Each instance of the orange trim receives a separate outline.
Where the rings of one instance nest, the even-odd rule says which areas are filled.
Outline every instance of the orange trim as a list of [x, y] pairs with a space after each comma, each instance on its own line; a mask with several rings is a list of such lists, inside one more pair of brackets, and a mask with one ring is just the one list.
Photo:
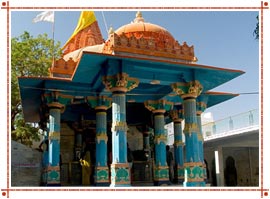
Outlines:
[[214, 95], [231, 95], [238, 96], [239, 94], [224, 92], [219, 92], [211, 91], [207, 91], [207, 92], [200, 94], [203, 95], [201, 94]]

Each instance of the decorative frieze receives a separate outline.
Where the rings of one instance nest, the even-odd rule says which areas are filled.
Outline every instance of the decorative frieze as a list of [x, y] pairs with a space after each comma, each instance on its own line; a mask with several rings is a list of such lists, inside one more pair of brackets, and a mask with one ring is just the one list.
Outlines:
[[[194, 46], [189, 46], [184, 41], [182, 45], [172, 38], [167, 36], [166, 34], [161, 35], [156, 32], [137, 31], [135, 32], [130, 32], [126, 34], [123, 33], [119, 35], [114, 32], [110, 34], [108, 39], [105, 43], [105, 45], [103, 49], [103, 53], [109, 54], [126, 53], [131, 53], [144, 56], [153, 56], [157, 57], [173, 59], [181, 61], [197, 62], [198, 59], [195, 57], [194, 50]], [[164, 42], [165, 39], [169, 42]]]

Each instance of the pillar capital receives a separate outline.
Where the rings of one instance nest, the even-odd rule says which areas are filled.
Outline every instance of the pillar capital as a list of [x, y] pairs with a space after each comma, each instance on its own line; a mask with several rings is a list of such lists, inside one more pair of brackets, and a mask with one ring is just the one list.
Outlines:
[[127, 92], [135, 88], [139, 85], [139, 79], [135, 78], [129, 77], [129, 75], [125, 73], [118, 73], [118, 74], [110, 76], [104, 76], [103, 79], [103, 84], [104, 84], [106, 89], [112, 92]]
[[182, 104], [180, 105], [174, 105], [173, 111], [172, 109], [169, 114], [170, 116], [173, 121], [174, 122], [178, 122], [178, 123], [182, 121], [183, 119], [183, 109]]
[[172, 84], [171, 86], [174, 92], [179, 95], [182, 99], [191, 98], [197, 98], [201, 93], [203, 89], [203, 87], [200, 83], [199, 81], [195, 80], [196, 81], [186, 82], [188, 83], [181, 82], [177, 82]]
[[92, 107], [96, 110], [106, 111], [107, 109], [111, 108], [112, 104], [112, 98], [110, 98], [106, 96], [100, 96], [96, 97], [92, 96], [88, 96], [87, 99], [87, 101], [91, 106]]
[[207, 104], [206, 103], [201, 101], [197, 101], [196, 106], [196, 111], [197, 115], [201, 115], [206, 109], [207, 108]]
[[61, 113], [63, 113], [65, 109], [65, 106], [72, 103], [74, 97], [70, 95], [63, 94], [57, 91], [52, 91], [54, 92], [45, 93], [42, 97], [43, 102], [47, 104], [48, 108], [53, 108], [62, 110], [61, 111]]
[[173, 102], [170, 102], [166, 100], [148, 100], [144, 102], [145, 107], [150, 111], [154, 113], [160, 113], [164, 114], [167, 111], [171, 110], [173, 106]]

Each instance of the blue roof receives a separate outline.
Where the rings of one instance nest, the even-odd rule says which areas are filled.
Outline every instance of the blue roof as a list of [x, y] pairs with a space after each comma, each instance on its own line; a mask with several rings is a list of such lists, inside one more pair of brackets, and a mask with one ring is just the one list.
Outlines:
[[[142, 103], [146, 100], [168, 99], [176, 103], [182, 102], [180, 97], [175, 95], [172, 90], [171, 84], [177, 82], [187, 82], [197, 80], [203, 85], [203, 95], [209, 95], [208, 107], [215, 105], [236, 96], [235, 94], [207, 94], [208, 91], [245, 73], [242, 71], [188, 63], [183, 63], [165, 60], [157, 60], [149, 57], [145, 58], [117, 55], [111, 55], [88, 52], [84, 52], [71, 79], [56, 78], [50, 77], [45, 78], [35, 77], [19, 77], [19, 84], [24, 116], [25, 120], [29, 122], [38, 122], [40, 119], [41, 94], [53, 91], [59, 91], [62, 93], [74, 96], [81, 97], [102, 95], [111, 96], [111, 92], [107, 91], [102, 81], [102, 77], [116, 74], [122, 72], [126, 73], [131, 77], [139, 79], [139, 86], [127, 93], [127, 102], [131, 102]], [[62, 118], [76, 120], [79, 113], [72, 110], [68, 113], [69, 107], [64, 113]], [[151, 80], [159, 80], [159, 84], [151, 84]]]

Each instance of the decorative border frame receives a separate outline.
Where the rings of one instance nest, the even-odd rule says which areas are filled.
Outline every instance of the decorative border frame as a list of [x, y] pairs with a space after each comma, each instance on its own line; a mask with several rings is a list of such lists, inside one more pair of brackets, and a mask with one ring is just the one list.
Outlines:
[[[7, 131], [6, 139], [7, 155], [6, 159], [7, 163], [6, 168], [7, 169], [6, 188], [1, 188], [1, 192], [0, 198], [3, 197], [10, 198], [10, 192], [17, 191], [15, 192], [26, 191], [44, 192], [51, 191], [76, 191], [85, 192], [90, 191], [94, 192], [107, 191], [186, 191], [190, 192], [199, 191], [210, 191], [215, 192], [226, 191], [233, 192], [231, 191], [261, 192], [260, 197], [263, 198], [268, 196], [269, 188], [264, 188], [264, 178], [263, 174], [265, 169], [263, 166], [264, 158], [263, 137], [264, 139], [263, 124], [263, 117], [264, 113], [263, 106], [263, 96], [264, 98], [263, 89], [263, 85], [264, 81], [263, 77], [264, 65], [264, 55], [263, 57], [264, 49], [264, 10], [269, 9], [268, 1], [261, 1], [260, 6], [250, 7], [217, 7], [213, 6], [199, 7], [177, 7], [173, 6], [151, 7], [148, 6], [144, 7], [102, 7], [98, 6], [88, 7], [74, 7], [76, 6], [68, 7], [38, 7], [30, 6], [32, 7], [21, 6], [23, 7], [13, 6], [15, 7], [9, 5], [9, 1], [3, 1], [0, 8], [6, 11], [6, 17], [7, 29], [6, 33], [7, 41], [6, 45], [7, 55], [7, 99], [7, 127], [6, 125]], [[261, 142], [260, 151], [261, 149], [261, 157], [260, 159], [261, 163], [260, 170], [261, 174], [260, 175], [261, 179], [260, 188], [235, 188], [237, 189], [229, 188], [185, 188], [166, 188], [162, 187], [158, 188], [131, 188], [133, 189], [125, 188], [103, 188], [99, 189], [91, 188], [35, 188], [10, 188], [10, 176], [11, 176], [9, 168], [10, 164], [10, 147], [9, 149], [10, 141], [10, 107], [9, 103], [10, 99], [9, 85], [10, 79], [10, 46], [10, 11], [14, 9], [19, 10], [33, 10], [37, 9], [46, 10], [50, 9], [65, 10], [71, 9], [82, 10], [87, 9], [96, 10], [101, 9], [116, 10], [139, 9], [144, 10], [142, 9], [160, 10], [164, 9], [175, 10], [258, 10], [260, 13], [260, 44], [261, 60], [260, 58], [261, 66], [260, 64], [261, 69], [260, 73], [261, 77], [259, 80], [261, 84], [260, 90], [261, 104], [260, 109], [261, 119], [260, 117], [261, 124], [260, 128], [261, 134], [260, 138]]]

